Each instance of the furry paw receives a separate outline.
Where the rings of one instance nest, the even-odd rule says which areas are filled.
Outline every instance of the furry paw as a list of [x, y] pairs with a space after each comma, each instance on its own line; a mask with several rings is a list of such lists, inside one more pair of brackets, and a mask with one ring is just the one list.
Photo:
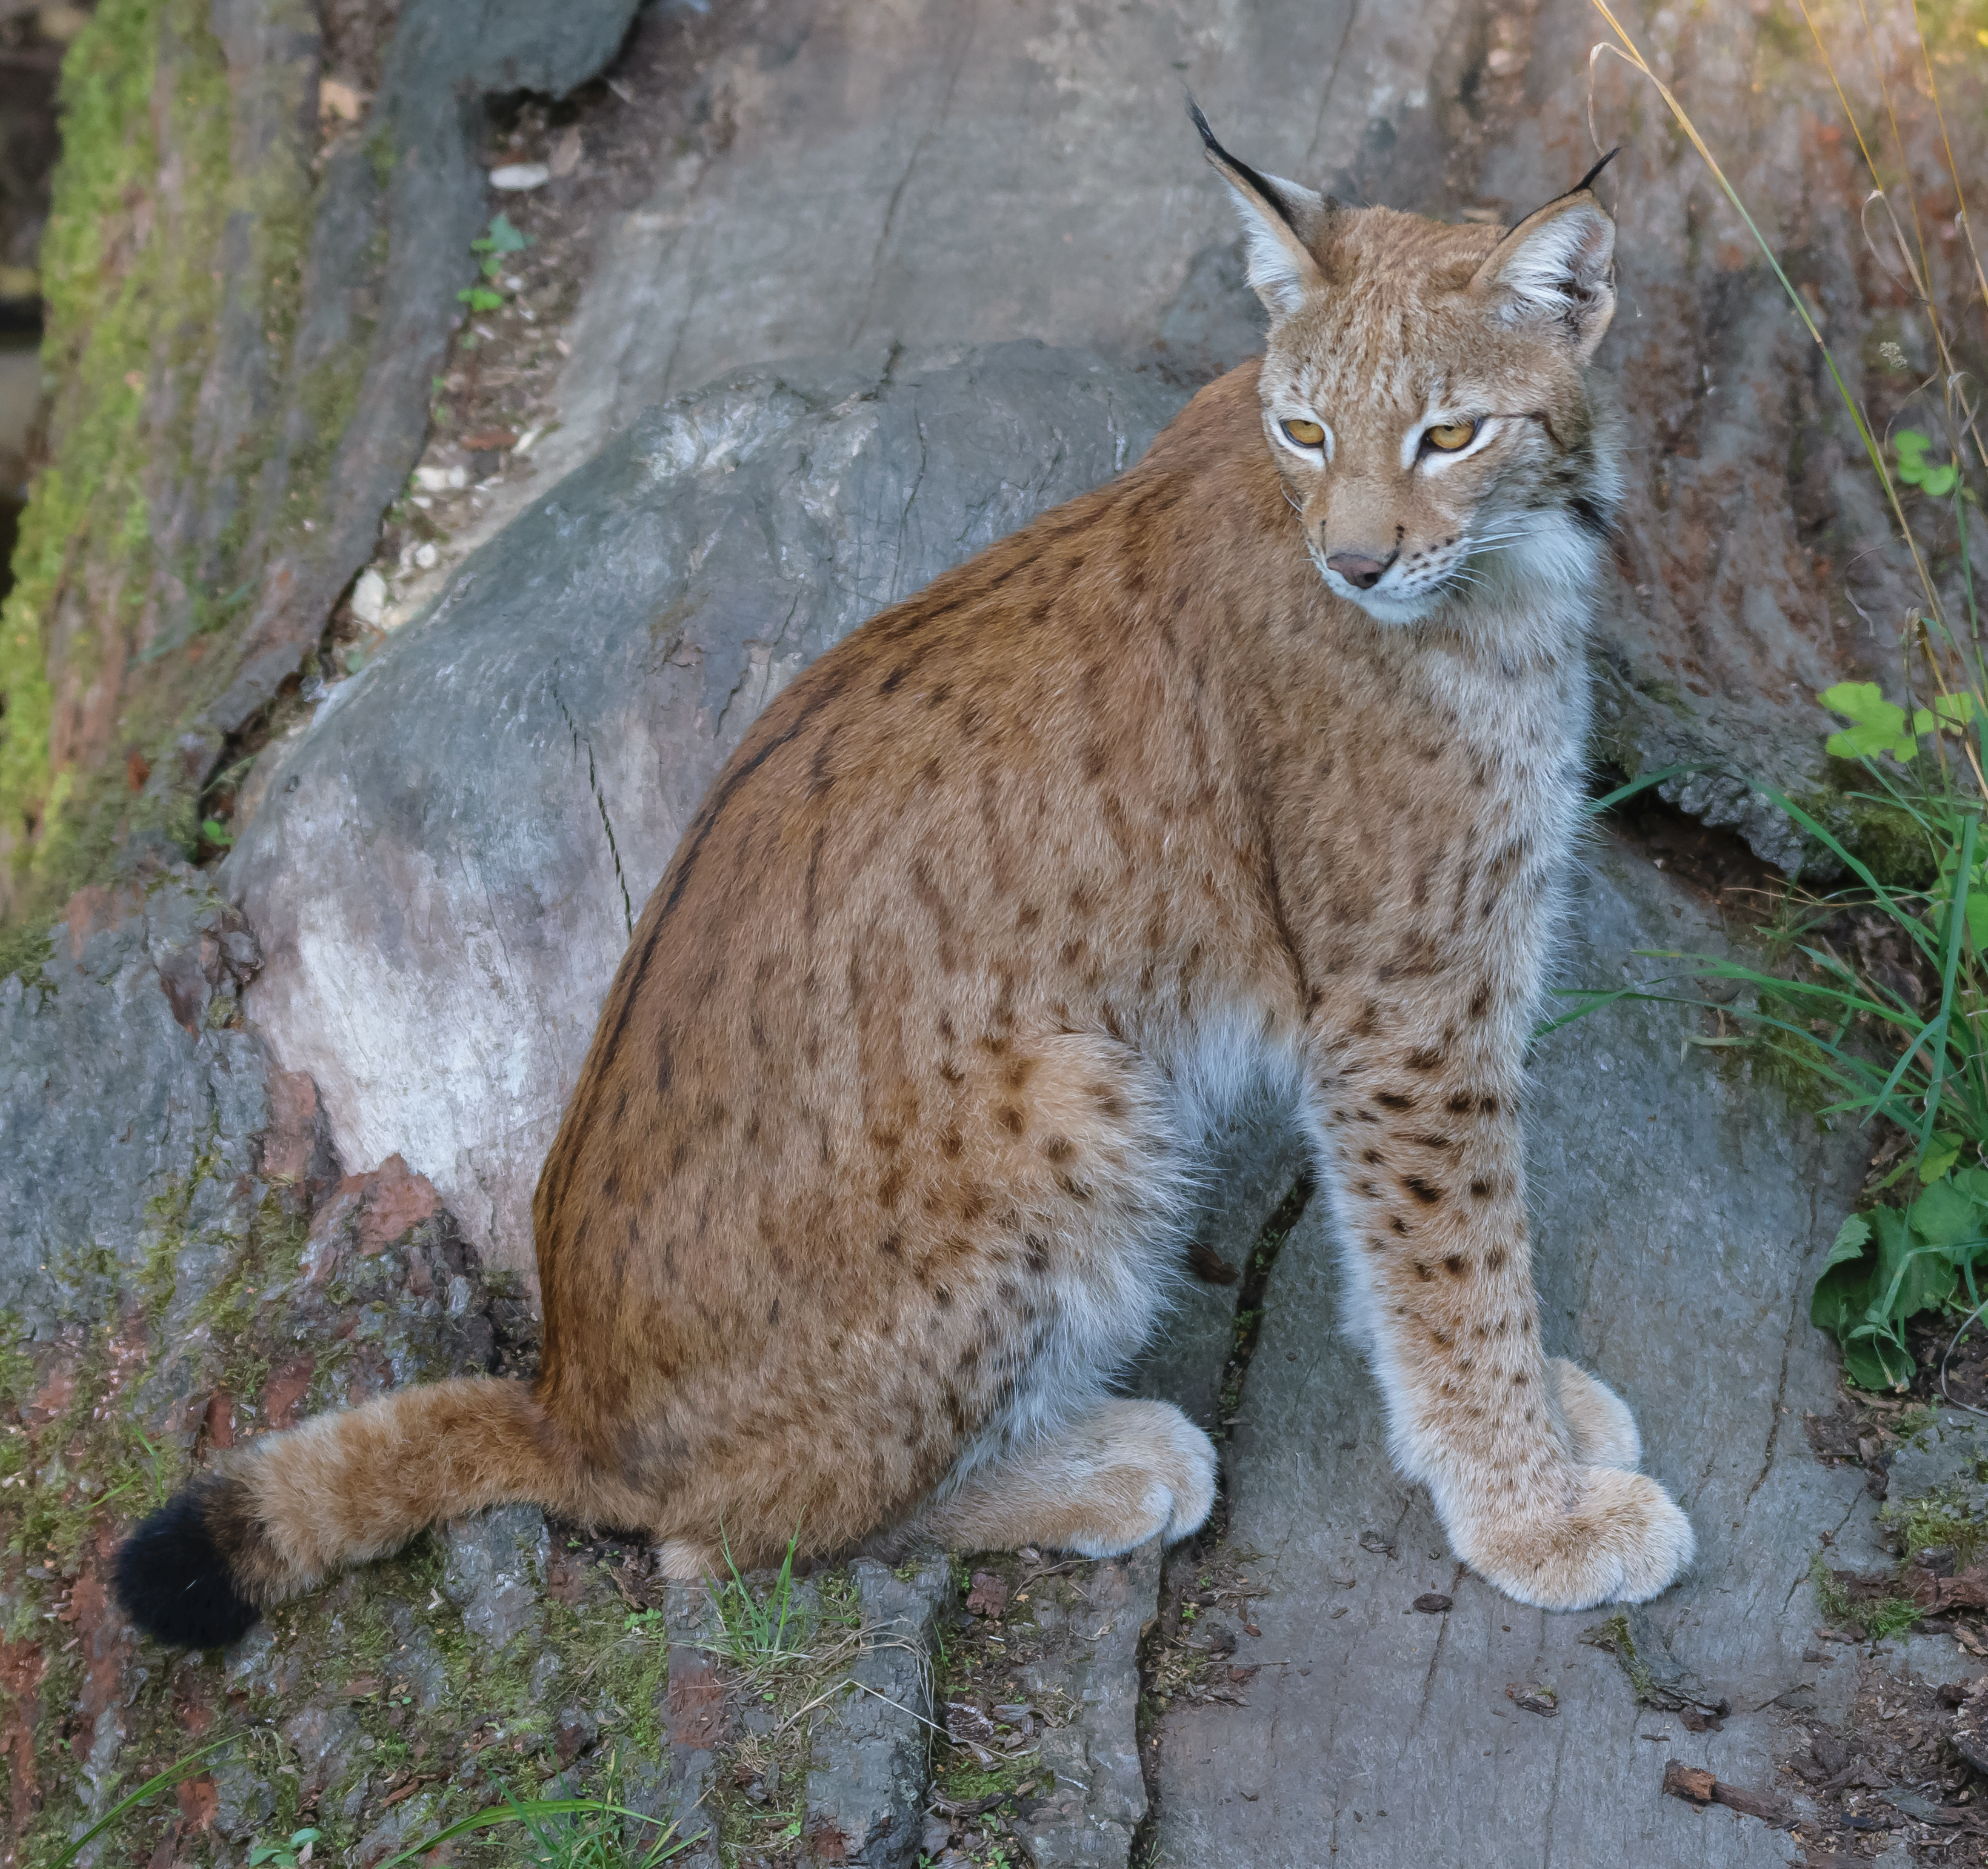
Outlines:
[[671, 1581], [695, 1581], [722, 1575], [719, 1552], [706, 1543], [685, 1538], [668, 1538], [651, 1548], [654, 1575]]
[[1218, 1457], [1209, 1436], [1171, 1404], [1124, 1401], [1109, 1405], [1089, 1427], [1097, 1438], [1093, 1470], [1084, 1490], [1088, 1496], [1073, 1516], [1063, 1537], [1050, 1540], [1087, 1556], [1101, 1557], [1131, 1550], [1158, 1535], [1170, 1545], [1190, 1536], [1204, 1524], [1214, 1504]]
[[1633, 1472], [1639, 1464], [1641, 1450], [1638, 1431], [1629, 1408], [1610, 1387], [1564, 1359], [1550, 1359], [1547, 1365], [1547, 1379], [1565, 1434], [1569, 1456], [1574, 1465], [1616, 1468]]
[[1452, 1534], [1458, 1554], [1499, 1589], [1521, 1602], [1547, 1609], [1573, 1611], [1612, 1601], [1637, 1603], [1658, 1596], [1692, 1560], [1696, 1539], [1687, 1517], [1654, 1480], [1613, 1467], [1589, 1465], [1572, 1470], [1572, 1498], [1559, 1510], [1491, 1509]]

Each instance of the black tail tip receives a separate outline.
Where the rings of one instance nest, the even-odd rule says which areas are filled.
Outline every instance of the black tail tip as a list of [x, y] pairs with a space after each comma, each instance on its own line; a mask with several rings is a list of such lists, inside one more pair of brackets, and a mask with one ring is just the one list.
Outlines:
[[228, 1482], [217, 1477], [197, 1481], [144, 1519], [120, 1547], [114, 1560], [113, 1580], [116, 1594], [129, 1617], [145, 1633], [167, 1644], [204, 1649], [229, 1646], [252, 1629], [260, 1618], [261, 1610], [236, 1588], [229, 1574], [228, 1562], [210, 1529], [208, 1512]]

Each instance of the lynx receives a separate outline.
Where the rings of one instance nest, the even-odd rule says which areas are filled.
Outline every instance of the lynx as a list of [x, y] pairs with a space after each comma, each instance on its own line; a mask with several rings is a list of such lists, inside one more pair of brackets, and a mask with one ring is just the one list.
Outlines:
[[1613, 225], [1586, 180], [1508, 231], [1341, 204], [1230, 157], [1195, 111], [1208, 157], [1241, 207], [1249, 282], [1270, 314], [1265, 356], [1205, 387], [1124, 477], [1044, 516], [855, 631], [765, 710], [705, 799], [635, 929], [535, 1196], [544, 1354], [536, 1382], [462, 1379], [397, 1393], [238, 1448], [140, 1528], [120, 1554], [119, 1587], [133, 1617], [165, 1639], [211, 1646], [343, 1565], [388, 1553], [437, 1518], [516, 1500], [651, 1536], [668, 1575], [777, 1557], [933, 1541], [1106, 1554], [1194, 1533], [1215, 1497], [1215, 1451], [1175, 1406], [1114, 1396], [1113, 1381], [1156, 1327], [1180, 1266], [1198, 1144], [1223, 1109], [1267, 1091], [1297, 1112], [1330, 1193], [1353, 1320], [1369, 1348], [1400, 1470], [1426, 1485], [1457, 1555], [1513, 1598], [1554, 1609], [1652, 1597], [1692, 1557], [1689, 1523], [1639, 1462], [1630, 1412], [1600, 1381], [1542, 1350], [1530, 1260], [1521, 1132], [1523, 1058], [1581, 803], [1591, 593], [1620, 484], [1614, 431], [1585, 370], [1613, 315]]

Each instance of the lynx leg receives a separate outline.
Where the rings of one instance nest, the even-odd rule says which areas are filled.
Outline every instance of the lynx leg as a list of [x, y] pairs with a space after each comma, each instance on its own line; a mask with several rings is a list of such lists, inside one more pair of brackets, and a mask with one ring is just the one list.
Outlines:
[[1623, 1467], [1638, 1450], [1633, 1424], [1620, 1401], [1591, 1377], [1542, 1355], [1530, 1266], [1518, 1110], [1519, 1046], [1491, 1033], [1472, 1041], [1462, 1007], [1387, 1008], [1374, 1001], [1365, 1026], [1320, 1073], [1322, 1142], [1334, 1172], [1344, 1251], [1388, 1404], [1393, 1452], [1402, 1472], [1427, 1485], [1457, 1554], [1511, 1597], [1543, 1607], [1574, 1610], [1608, 1600], [1644, 1601], [1665, 1589], [1694, 1554], [1690, 1523], [1658, 1484]]
[[1209, 1438], [1171, 1403], [1116, 1399], [1046, 1441], [1019, 1448], [924, 1509], [915, 1523], [918, 1533], [958, 1549], [1010, 1549], [1035, 1544], [1099, 1558], [1131, 1550], [1158, 1534], [1172, 1543], [1192, 1534], [1205, 1521], [1215, 1496], [1215, 1454]]

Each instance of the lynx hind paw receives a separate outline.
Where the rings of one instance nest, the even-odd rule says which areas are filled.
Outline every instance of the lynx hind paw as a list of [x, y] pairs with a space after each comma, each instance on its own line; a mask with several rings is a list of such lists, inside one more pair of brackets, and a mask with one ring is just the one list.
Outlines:
[[1641, 1451], [1639, 1433], [1630, 1408], [1611, 1389], [1568, 1360], [1552, 1358], [1547, 1365], [1560, 1419], [1564, 1426], [1570, 1458], [1575, 1465], [1614, 1468], [1634, 1472], [1639, 1465]]
[[1696, 1537], [1689, 1520], [1663, 1489], [1648, 1477], [1610, 1467], [1590, 1466], [1576, 1470], [1577, 1493], [1570, 1509], [1552, 1514], [1488, 1519], [1456, 1543], [1459, 1555], [1498, 1588], [1520, 1602], [1551, 1610], [1576, 1610], [1609, 1602], [1639, 1603], [1654, 1598], [1675, 1581], [1695, 1556]]
[[1090, 1496], [1077, 1516], [1090, 1523], [1071, 1526], [1063, 1546], [1087, 1556], [1117, 1556], [1158, 1536], [1171, 1546], [1199, 1531], [1214, 1507], [1218, 1458], [1209, 1437], [1171, 1404], [1124, 1401], [1109, 1406], [1096, 1424], [1100, 1445], [1093, 1452], [1080, 1491]]
[[693, 1582], [720, 1575], [719, 1552], [698, 1540], [670, 1537], [654, 1547], [652, 1556], [654, 1573], [658, 1578], [667, 1581]]

